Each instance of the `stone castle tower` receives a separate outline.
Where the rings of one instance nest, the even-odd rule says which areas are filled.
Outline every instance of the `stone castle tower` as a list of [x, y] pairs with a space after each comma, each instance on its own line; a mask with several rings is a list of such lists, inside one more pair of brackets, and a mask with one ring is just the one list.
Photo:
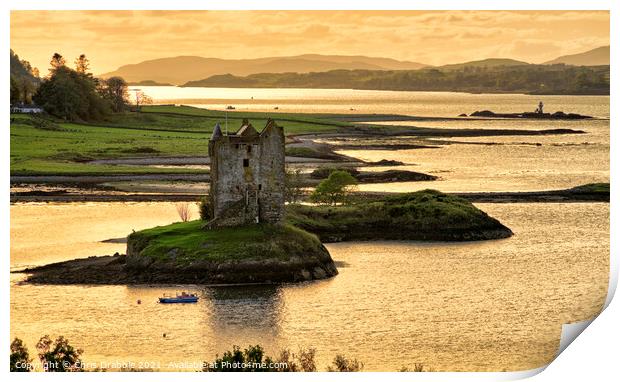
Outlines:
[[214, 129], [209, 145], [211, 188], [210, 195], [214, 218], [208, 223], [208, 227], [218, 227], [235, 226], [254, 223], [276, 223], [281, 221], [284, 215], [285, 149], [285, 141], [283, 129], [270, 119], [262, 132], [258, 133], [250, 123], [244, 119], [241, 127], [235, 134], [223, 134], [218, 123]]

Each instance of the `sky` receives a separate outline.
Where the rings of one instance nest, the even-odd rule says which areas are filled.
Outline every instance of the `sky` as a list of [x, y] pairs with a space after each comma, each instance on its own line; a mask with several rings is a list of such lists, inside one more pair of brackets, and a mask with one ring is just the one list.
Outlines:
[[98, 74], [114, 70], [120, 66], [157, 58], [185, 55], [233, 59], [296, 55], [310, 53], [376, 56], [413, 61], [431, 65], [440, 65], [489, 58], [511, 58], [533, 63], [541, 63], [561, 55], [578, 53], [609, 44], [609, 11], [306, 11], [11, 11], [11, 48], [21, 57], [45, 73], [54, 52], [60, 52], [71, 64], [82, 52], [90, 59], [92, 72]]

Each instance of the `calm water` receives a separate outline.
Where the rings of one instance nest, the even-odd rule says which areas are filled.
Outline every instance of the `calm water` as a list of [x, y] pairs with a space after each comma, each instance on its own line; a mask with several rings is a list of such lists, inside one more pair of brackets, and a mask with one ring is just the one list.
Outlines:
[[[35, 286], [22, 283], [21, 275], [11, 275], [11, 335], [23, 338], [32, 351], [38, 338], [45, 334], [66, 336], [76, 345], [85, 349], [85, 361], [157, 362], [162, 369], [171, 369], [169, 362], [196, 362], [213, 359], [214, 355], [237, 345], [263, 344], [270, 354], [281, 348], [316, 347], [319, 369], [323, 369], [338, 352], [360, 359], [368, 370], [392, 371], [419, 362], [438, 371], [522, 370], [541, 366], [551, 361], [559, 345], [561, 324], [591, 318], [600, 311], [606, 295], [609, 261], [609, 205], [601, 203], [544, 204], [482, 204], [478, 206], [513, 229], [515, 236], [505, 240], [461, 244], [405, 242], [342, 243], [327, 245], [341, 273], [328, 281], [294, 285], [253, 287], [189, 287], [203, 296], [198, 304], [183, 306], [158, 305], [155, 300], [163, 293], [188, 287], [113, 286]], [[609, 180], [609, 121], [501, 121], [418, 122], [412, 125], [440, 128], [497, 128], [524, 129], [569, 128], [586, 130], [584, 135], [439, 139], [440, 149], [404, 150], [349, 150], [344, 153], [367, 160], [394, 159], [408, 163], [403, 168], [440, 175], [442, 181], [369, 185], [360, 188], [387, 191], [407, 191], [430, 187], [447, 191], [515, 191], [566, 188], [589, 182]], [[541, 98], [548, 108], [609, 118], [609, 97], [540, 96], [304, 89], [233, 89], [140, 87], [159, 102], [190, 103], [202, 107], [222, 109], [231, 104], [239, 110], [271, 110], [278, 105], [280, 112], [393, 113], [432, 116], [451, 116], [484, 109], [506, 112], [532, 110]], [[11, 268], [125, 251], [125, 244], [101, 243], [106, 239], [124, 237], [133, 230], [179, 221], [174, 203], [104, 203], [38, 204], [11, 205]], [[397, 138], [399, 143], [416, 140]]]
[[561, 110], [605, 118], [609, 118], [609, 96], [535, 96], [516, 94], [475, 94], [444, 92], [421, 92], [332, 89], [301, 89], [209, 88], [186, 88], [166, 86], [141, 86], [129, 88], [139, 88], [154, 99], [155, 103], [166, 103], [187, 104], [198, 107], [223, 110], [227, 105], [233, 105], [237, 110], [270, 111], [275, 113], [282, 112], [295, 112], [362, 113], [392, 113], [408, 115], [454, 117], [462, 113], [469, 114], [477, 110], [489, 109], [498, 112], [514, 112], [533, 111], [542, 99], [547, 111]]
[[[399, 143], [416, 143], [437, 145], [441, 148], [402, 150], [341, 150], [337, 152], [364, 160], [375, 161], [383, 159], [398, 160], [407, 164], [391, 168], [409, 170], [438, 175], [440, 180], [432, 182], [407, 182], [384, 184], [372, 184], [360, 185], [359, 189], [365, 191], [382, 191], [407, 192], [427, 188], [432, 188], [447, 192], [528, 191], [563, 189], [594, 182], [609, 182], [610, 147], [609, 142], [609, 121], [594, 121], [586, 128], [587, 134], [552, 136], [516, 136], [442, 139], [425, 141], [402, 137], [398, 139]], [[373, 171], [382, 171], [390, 168], [369, 167], [361, 169]]]
[[[317, 347], [319, 365], [322, 370], [338, 352], [363, 360], [367, 370], [395, 370], [419, 361], [437, 370], [513, 370], [537, 367], [549, 362], [557, 350], [562, 323], [588, 319], [600, 311], [606, 294], [609, 260], [609, 204], [482, 204], [478, 206], [514, 229], [515, 236], [505, 240], [462, 244], [399, 242], [342, 243], [327, 245], [341, 272], [336, 278], [322, 282], [274, 287], [189, 287], [203, 296], [197, 305], [171, 306], [156, 304], [156, 298], [165, 292], [173, 292], [182, 287], [116, 286], [36, 286], [20, 283], [21, 276], [11, 276], [11, 336], [23, 338], [31, 349], [42, 334], [65, 335], [76, 345], [85, 349], [84, 359], [89, 362], [140, 361], [159, 362], [162, 369], [170, 368], [169, 362], [208, 360], [234, 345], [263, 344], [270, 353], [282, 348]], [[123, 244], [98, 243], [105, 239], [124, 236], [129, 230], [177, 221], [174, 203], [80, 203], [72, 204], [19, 204], [11, 206], [11, 263], [13, 267], [125, 250]]]
[[[470, 113], [476, 110], [489, 109], [500, 112], [518, 112], [534, 109], [541, 99], [548, 111], [560, 110], [597, 116], [604, 119], [573, 121], [500, 120], [462, 120], [446, 121], [386, 122], [382, 123], [423, 127], [461, 129], [508, 129], [537, 130], [566, 128], [585, 131], [586, 134], [543, 136], [521, 136], [442, 139], [444, 145], [439, 149], [393, 150], [347, 150], [340, 153], [366, 160], [394, 159], [405, 162], [407, 166], [397, 168], [434, 174], [441, 177], [441, 181], [362, 185], [360, 189], [366, 191], [391, 191], [406, 192], [430, 187], [449, 192], [510, 191], [527, 191], [568, 188], [592, 182], [609, 182], [609, 118], [609, 96], [535, 96], [515, 94], [476, 94], [437, 92], [376, 91], [337, 89], [232, 89], [210, 88], [142, 87], [145, 91], [160, 102], [189, 103], [199, 107], [222, 109], [227, 105], [234, 105], [239, 110], [283, 112], [391, 113], [422, 116], [436, 116], [453, 117], [463, 112]], [[401, 137], [397, 139], [398, 143], [437, 143]], [[388, 168], [367, 168], [376, 171]], [[277, 105], [280, 110], [272, 110]]]

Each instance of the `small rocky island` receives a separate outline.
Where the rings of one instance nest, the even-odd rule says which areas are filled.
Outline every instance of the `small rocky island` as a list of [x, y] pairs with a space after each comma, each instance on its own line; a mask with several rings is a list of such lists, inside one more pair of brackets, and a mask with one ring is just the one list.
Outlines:
[[72, 260], [24, 270], [29, 282], [59, 284], [124, 284], [157, 283], [225, 284], [297, 282], [324, 279], [337, 275], [338, 271], [323, 242], [362, 240], [429, 240], [464, 241], [506, 238], [512, 235], [512, 231], [463, 198], [428, 190], [371, 200], [358, 200], [345, 206], [284, 205], [284, 130], [271, 120], [259, 134], [247, 120], [235, 134], [223, 134], [219, 126], [215, 128], [209, 144], [211, 163], [211, 186], [208, 205], [212, 219], [183, 222], [132, 233], [127, 237], [127, 254]]
[[[568, 120], [592, 119], [594, 117], [573, 113], [565, 113], [562, 111], [557, 111], [553, 113], [547, 113], [543, 111], [544, 103], [541, 101], [534, 112], [510, 113], [497, 113], [488, 110], [476, 111], [470, 114], [470, 117], [500, 118], [511, 118], [534, 119]], [[466, 114], [462, 114], [459, 116], [467, 116]]]

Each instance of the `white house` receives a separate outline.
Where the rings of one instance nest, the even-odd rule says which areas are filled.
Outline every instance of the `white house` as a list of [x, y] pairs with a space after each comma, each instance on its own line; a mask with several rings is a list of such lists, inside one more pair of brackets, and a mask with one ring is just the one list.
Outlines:
[[16, 104], [18, 105], [12, 105], [11, 108], [11, 113], [24, 113], [28, 114], [43, 113], [44, 110], [41, 107], [34, 105]]

